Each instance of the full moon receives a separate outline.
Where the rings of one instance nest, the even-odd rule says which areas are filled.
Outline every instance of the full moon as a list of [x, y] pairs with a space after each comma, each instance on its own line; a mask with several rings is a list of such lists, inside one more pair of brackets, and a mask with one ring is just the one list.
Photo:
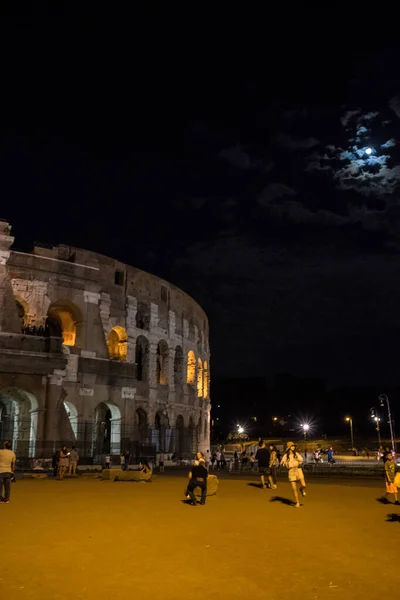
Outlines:
[[365, 151], [367, 155], [370, 155], [372, 152], [372, 150], [369, 146]]

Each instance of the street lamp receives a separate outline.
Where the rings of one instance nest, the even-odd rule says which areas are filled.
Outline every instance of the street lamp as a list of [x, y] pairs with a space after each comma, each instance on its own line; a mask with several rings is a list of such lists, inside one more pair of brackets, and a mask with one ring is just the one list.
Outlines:
[[244, 433], [244, 428], [242, 426], [238, 425], [237, 424], [238, 433], [240, 434]]
[[378, 450], [381, 446], [380, 428], [379, 421], [380, 423], [380, 418], [377, 413], [376, 409], [373, 407], [370, 409], [371, 413], [371, 418], [375, 421], [377, 434], [378, 436]]
[[303, 431], [304, 435], [305, 451], [305, 459], [307, 462], [307, 432], [308, 432], [310, 428], [309, 424], [302, 424]]
[[381, 407], [383, 407], [385, 403], [386, 402], [388, 413], [388, 421], [390, 428], [391, 439], [392, 447], [392, 453], [394, 457], [396, 453], [396, 447], [395, 440], [393, 423], [391, 415], [390, 405], [388, 397], [386, 394], [381, 394], [379, 397]]
[[351, 445], [353, 451], [354, 449], [354, 444], [353, 427], [353, 421], [352, 417], [346, 417], [346, 422], [349, 422], [351, 435]]

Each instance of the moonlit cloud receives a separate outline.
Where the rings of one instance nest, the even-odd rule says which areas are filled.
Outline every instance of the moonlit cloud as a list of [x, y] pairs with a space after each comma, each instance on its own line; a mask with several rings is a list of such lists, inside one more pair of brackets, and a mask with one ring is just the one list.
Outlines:
[[393, 166], [389, 150], [397, 145], [395, 138], [390, 138], [374, 147], [374, 137], [382, 137], [382, 119], [379, 119], [379, 112], [373, 111], [363, 114], [359, 108], [354, 110], [347, 110], [341, 119], [341, 123], [346, 132], [354, 134], [348, 138], [348, 144], [346, 148], [330, 144], [325, 147], [326, 153], [315, 152], [307, 158], [306, 172], [321, 171], [332, 172], [334, 180], [338, 188], [342, 190], [354, 190], [366, 196], [382, 197], [393, 193], [400, 184], [400, 167]]
[[263, 206], [267, 206], [276, 199], [284, 197], [292, 197], [296, 195], [296, 191], [286, 185], [282, 183], [277, 182], [270, 184], [264, 188], [257, 198], [258, 203]]
[[238, 145], [222, 150], [217, 156], [234, 166], [238, 168], [244, 170], [249, 170], [252, 166], [252, 160], [248, 153], [238, 144]]

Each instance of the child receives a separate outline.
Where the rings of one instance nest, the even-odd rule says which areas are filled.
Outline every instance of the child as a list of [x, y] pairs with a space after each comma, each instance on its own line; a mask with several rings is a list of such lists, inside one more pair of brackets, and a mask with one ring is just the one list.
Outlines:
[[299, 498], [297, 488], [297, 482], [300, 481], [300, 491], [303, 496], [306, 496], [306, 485], [303, 472], [301, 466], [303, 462], [303, 457], [296, 449], [294, 442], [287, 442], [287, 449], [280, 464], [288, 468], [288, 472], [289, 482], [291, 483], [292, 489], [296, 502], [296, 507], [300, 507]]
[[399, 504], [398, 501], [398, 492], [397, 488], [394, 483], [395, 477], [395, 465], [393, 459], [392, 453], [390, 452], [386, 454], [385, 468], [386, 490], [386, 495], [393, 494], [395, 500], [395, 504]]

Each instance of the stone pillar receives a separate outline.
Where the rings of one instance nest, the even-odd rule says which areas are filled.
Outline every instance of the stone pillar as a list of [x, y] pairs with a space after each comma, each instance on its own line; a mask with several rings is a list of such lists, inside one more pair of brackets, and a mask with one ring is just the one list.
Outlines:
[[101, 294], [84, 290], [84, 300], [86, 307], [86, 313], [83, 325], [82, 346], [82, 350], [88, 352], [95, 352], [95, 356], [102, 358], [108, 358], [108, 352], [99, 305], [100, 295]]
[[158, 344], [154, 343], [150, 343], [149, 354], [149, 386], [154, 388], [157, 387], [156, 375], [157, 359], [157, 348]]
[[152, 331], [158, 327], [159, 318], [158, 315], [158, 305], [151, 302], [150, 307], [151, 311], [150, 318], [150, 331]]
[[183, 319], [183, 337], [186, 339], [188, 339], [189, 335], [189, 324], [187, 320], [185, 319]]
[[63, 377], [60, 373], [55, 373], [48, 376], [48, 384], [47, 382], [45, 425], [44, 429], [45, 433], [45, 440], [43, 446], [43, 455], [48, 457], [52, 456], [53, 452], [60, 445], [60, 439], [58, 422], [59, 416], [59, 405], [63, 400], [66, 394], [62, 387], [63, 381]]
[[40, 409], [30, 410], [32, 422], [36, 424], [36, 441], [35, 448], [31, 447], [31, 449], [33, 452], [33, 456], [41, 458], [45, 456], [45, 449], [44, 445], [45, 435], [45, 409]]
[[128, 344], [127, 361], [135, 364], [136, 344], [136, 324], [137, 304], [137, 299], [131, 296], [127, 296], [126, 307], [126, 328], [128, 339]]
[[109, 294], [105, 293], [100, 293], [100, 318], [102, 323], [105, 337], [109, 333], [110, 329], [110, 315], [111, 299]]
[[175, 356], [175, 349], [173, 348], [169, 348], [168, 371], [168, 378], [169, 392], [174, 394], [175, 392], [174, 366]]
[[169, 336], [170, 340], [173, 336], [175, 336], [176, 325], [176, 321], [175, 312], [170, 310], [168, 314], [168, 322]]
[[15, 239], [10, 235], [11, 227], [7, 222], [0, 222], [0, 332], [18, 333], [22, 333], [22, 325], [18, 316], [16, 304], [14, 297], [10, 278], [6, 266], [10, 256], [10, 249]]

